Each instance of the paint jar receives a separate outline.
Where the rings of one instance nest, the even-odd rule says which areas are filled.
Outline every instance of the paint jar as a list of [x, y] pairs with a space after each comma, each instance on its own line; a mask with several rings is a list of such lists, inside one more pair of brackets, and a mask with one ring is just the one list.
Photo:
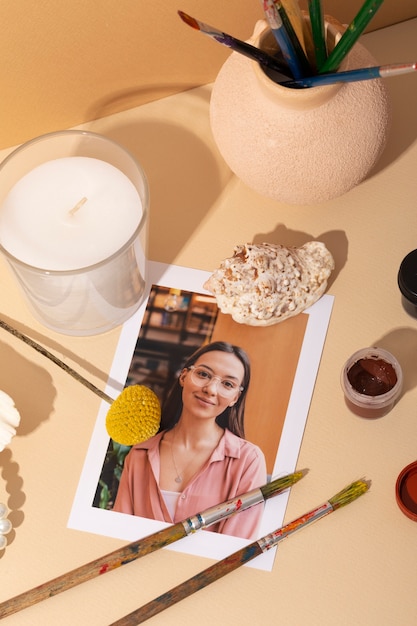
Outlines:
[[408, 517], [414, 521], [417, 521], [417, 460], [404, 468], [397, 478], [395, 490], [397, 503], [402, 512]]
[[412, 251], [405, 257], [401, 263], [398, 274], [398, 285], [402, 295], [402, 300], [403, 306], [407, 313], [417, 318], [417, 249]]
[[341, 375], [341, 383], [345, 396], [345, 401], [349, 409], [359, 416], [367, 418], [380, 418], [391, 410], [401, 394], [403, 378], [401, 366], [395, 357], [389, 352], [379, 347], [370, 347], [355, 352], [344, 364]]

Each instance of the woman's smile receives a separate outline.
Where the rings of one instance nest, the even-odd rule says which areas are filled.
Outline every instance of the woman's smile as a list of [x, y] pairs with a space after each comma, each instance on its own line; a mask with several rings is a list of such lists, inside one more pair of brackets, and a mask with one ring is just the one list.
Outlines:
[[199, 402], [205, 405], [214, 406], [217, 404], [215, 401], [211, 400], [207, 397], [206, 396], [202, 396], [201, 393], [197, 393], [193, 395]]

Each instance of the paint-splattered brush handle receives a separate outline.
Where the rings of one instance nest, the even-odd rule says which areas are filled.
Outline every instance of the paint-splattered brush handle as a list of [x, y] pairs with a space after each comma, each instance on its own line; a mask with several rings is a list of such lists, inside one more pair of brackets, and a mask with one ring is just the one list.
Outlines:
[[106, 555], [77, 568], [0, 604], [0, 618], [10, 615], [57, 594], [162, 548], [213, 524], [256, 505], [263, 503], [268, 499], [277, 495], [297, 482], [306, 474], [307, 470], [301, 470], [279, 478], [261, 487], [240, 495], [226, 502], [216, 505], [173, 525], [137, 541], [131, 543]]
[[260, 64], [273, 70], [284, 76], [288, 76], [288, 74], [279, 61], [255, 46], [232, 36], [189, 15], [182, 11], [178, 11], [180, 18], [188, 25], [234, 51], [260, 63]]
[[72, 570], [51, 580], [1, 603], [0, 604], [0, 619], [8, 616], [60, 593], [126, 564], [174, 542], [186, 536], [183, 523], [178, 523], [138, 541], [129, 544], [106, 555]]
[[188, 580], [180, 584], [129, 614], [115, 622], [110, 626], [135, 626], [144, 622], [159, 613], [235, 570], [262, 553], [262, 550], [257, 541], [251, 544], [200, 572]]
[[275, 546], [282, 540], [294, 532], [322, 518], [355, 500], [369, 489], [371, 482], [363, 479], [353, 482], [323, 504], [282, 527], [245, 547], [218, 562], [129, 614], [112, 623], [111, 626], [137, 626], [159, 613], [240, 567]]
[[154, 616], [237, 569], [264, 552], [272, 548], [289, 535], [328, 514], [334, 510], [331, 504], [327, 502], [280, 529], [245, 547], [209, 567], [134, 611], [111, 624], [111, 626], [137, 626]]

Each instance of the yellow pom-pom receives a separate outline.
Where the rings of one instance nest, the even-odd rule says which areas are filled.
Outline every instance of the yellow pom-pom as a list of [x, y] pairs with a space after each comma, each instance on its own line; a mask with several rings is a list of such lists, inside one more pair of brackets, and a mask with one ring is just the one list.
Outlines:
[[159, 400], [155, 393], [149, 388], [142, 385], [127, 386], [111, 405], [106, 417], [106, 428], [109, 435], [113, 440], [122, 445], [130, 446], [148, 439], [157, 433], [159, 428], [161, 416], [161, 409]]

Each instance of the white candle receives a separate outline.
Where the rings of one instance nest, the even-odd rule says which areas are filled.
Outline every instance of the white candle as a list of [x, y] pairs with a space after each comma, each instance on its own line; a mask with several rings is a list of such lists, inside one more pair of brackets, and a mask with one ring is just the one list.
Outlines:
[[146, 263], [146, 229], [148, 210], [148, 190], [146, 177], [134, 157], [117, 143], [103, 136], [85, 131], [70, 130], [47, 134], [30, 141], [15, 150], [0, 165], [0, 247], [19, 281], [34, 315], [46, 326], [62, 333], [76, 335], [89, 335], [106, 331], [126, 321], [139, 307], [144, 291]]
[[[122, 247], [134, 233], [142, 217], [142, 206], [138, 192], [127, 176], [109, 163], [93, 158], [80, 156], [60, 158], [46, 162], [36, 167], [15, 184], [5, 199], [0, 211], [0, 243], [9, 253], [26, 264], [43, 269], [56, 271], [80, 269], [97, 263], [109, 257]], [[71, 211], [79, 205], [76, 211]]]

